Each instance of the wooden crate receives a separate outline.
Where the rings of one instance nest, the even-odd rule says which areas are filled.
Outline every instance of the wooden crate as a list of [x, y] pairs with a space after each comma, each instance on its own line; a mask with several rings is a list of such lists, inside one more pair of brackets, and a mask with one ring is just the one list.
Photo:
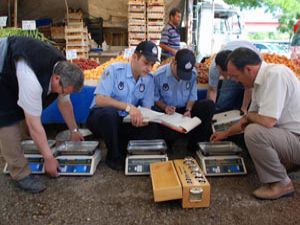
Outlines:
[[150, 5], [165, 5], [165, 1], [163, 0], [147, 0], [147, 4]]
[[145, 0], [129, 0], [128, 3], [128, 5], [145, 5]]
[[51, 38], [54, 39], [65, 39], [65, 27], [63, 26], [51, 26], [50, 31], [51, 29]]

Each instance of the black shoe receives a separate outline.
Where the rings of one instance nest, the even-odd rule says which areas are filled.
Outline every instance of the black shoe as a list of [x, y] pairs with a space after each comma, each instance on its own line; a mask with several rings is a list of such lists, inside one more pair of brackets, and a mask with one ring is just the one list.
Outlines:
[[118, 159], [114, 159], [116, 160], [106, 160], [106, 164], [112, 169], [118, 171], [123, 170], [124, 168], [124, 160]]
[[16, 181], [16, 186], [24, 190], [25, 191], [32, 193], [39, 193], [45, 190], [46, 188], [45, 184], [38, 179], [38, 178], [31, 176], [33, 175], [29, 175], [24, 178], [20, 180]]

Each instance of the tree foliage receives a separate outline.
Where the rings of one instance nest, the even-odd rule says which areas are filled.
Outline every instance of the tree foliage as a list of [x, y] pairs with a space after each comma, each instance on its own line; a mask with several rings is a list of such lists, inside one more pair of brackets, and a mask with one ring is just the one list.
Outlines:
[[288, 32], [291, 36], [293, 32], [293, 25], [295, 24], [296, 20], [300, 18], [300, 12], [299, 14], [300, 4], [300, 0], [224, 0], [227, 4], [231, 4], [237, 6], [238, 6], [242, 9], [253, 8], [261, 7], [262, 6], [266, 6], [269, 12], [274, 12], [279, 10], [277, 9], [281, 9], [282, 14], [280, 16], [278, 20], [279, 20], [279, 31], [284, 32]]

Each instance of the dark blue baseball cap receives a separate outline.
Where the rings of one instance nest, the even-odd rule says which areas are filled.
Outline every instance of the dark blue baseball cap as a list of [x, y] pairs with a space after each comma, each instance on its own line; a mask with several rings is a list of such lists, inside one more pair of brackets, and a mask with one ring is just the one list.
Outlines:
[[194, 53], [191, 50], [187, 49], [180, 49], [182, 50], [178, 50], [175, 56], [175, 60], [177, 63], [177, 76], [182, 80], [190, 80], [192, 76], [192, 72], [196, 61]]
[[158, 48], [155, 43], [154, 43], [151, 41], [141, 41], [137, 46], [135, 50], [135, 52], [137, 52], [141, 54], [149, 61], [154, 62], [158, 61]]

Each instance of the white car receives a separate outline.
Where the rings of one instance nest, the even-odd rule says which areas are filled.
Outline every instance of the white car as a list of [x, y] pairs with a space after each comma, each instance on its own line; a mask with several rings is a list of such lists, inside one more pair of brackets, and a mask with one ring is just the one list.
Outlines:
[[260, 42], [253, 42], [254, 45], [259, 49], [261, 53], [274, 53], [279, 55], [283, 55], [287, 57], [288, 58], [290, 58], [290, 53], [284, 50], [280, 45], [276, 44]]

